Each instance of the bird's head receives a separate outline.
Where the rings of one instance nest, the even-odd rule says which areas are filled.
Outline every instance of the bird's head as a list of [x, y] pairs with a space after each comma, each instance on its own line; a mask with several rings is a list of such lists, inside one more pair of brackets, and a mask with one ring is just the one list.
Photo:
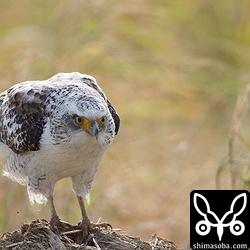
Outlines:
[[97, 139], [101, 132], [106, 130], [108, 123], [108, 119], [109, 115], [108, 113], [108, 109], [101, 99], [89, 97], [83, 97], [79, 96], [81, 97], [75, 99], [71, 99], [68, 103], [67, 110], [68, 110], [67, 114], [67, 121], [69, 129], [73, 132], [79, 132], [83, 131], [89, 135]]
[[105, 116], [100, 117], [102, 118], [94, 119], [89, 119], [83, 116], [74, 115], [74, 124], [80, 128], [87, 133], [93, 136], [97, 139], [98, 139], [99, 132], [103, 130], [105, 128], [107, 120], [107, 117]]

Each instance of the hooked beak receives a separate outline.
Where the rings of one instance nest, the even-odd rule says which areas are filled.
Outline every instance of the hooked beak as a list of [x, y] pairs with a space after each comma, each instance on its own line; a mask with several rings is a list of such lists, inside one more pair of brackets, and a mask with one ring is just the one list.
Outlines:
[[98, 139], [99, 129], [98, 125], [95, 121], [94, 124], [90, 132], [90, 134], [94, 136], [96, 139], [97, 140]]

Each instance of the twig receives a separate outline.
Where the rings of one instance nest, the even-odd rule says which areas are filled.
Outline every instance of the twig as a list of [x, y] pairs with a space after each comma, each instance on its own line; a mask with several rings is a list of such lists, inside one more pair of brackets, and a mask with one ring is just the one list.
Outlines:
[[64, 232], [61, 234], [65, 235], [77, 233], [82, 232], [82, 230], [78, 229], [76, 230], [75, 230]]
[[92, 239], [93, 243], [94, 241], [95, 247], [98, 249], [96, 250], [101, 250], [101, 249], [94, 237]]
[[20, 241], [22, 242], [13, 243], [4, 247], [9, 248], [10, 248], [23, 244], [24, 241]]
[[99, 217], [98, 222], [97, 220], [97, 224], [101, 223], [102, 219], [102, 217]]

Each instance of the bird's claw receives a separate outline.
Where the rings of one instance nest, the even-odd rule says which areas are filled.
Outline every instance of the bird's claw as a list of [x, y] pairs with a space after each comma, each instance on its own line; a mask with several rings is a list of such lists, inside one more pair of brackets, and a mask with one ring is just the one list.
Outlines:
[[88, 224], [82, 224], [82, 221], [79, 221], [78, 223], [78, 227], [84, 232], [88, 232], [88, 234], [97, 232], [97, 231], [101, 229], [101, 228], [108, 229], [112, 230], [113, 229], [111, 224], [107, 223], [108, 222], [96, 223], [90, 222], [89, 226]]
[[90, 241], [93, 237], [93, 235], [100, 231], [101, 228], [105, 228], [106, 229], [110, 228], [112, 230], [112, 225], [106, 222], [98, 223], [94, 223], [90, 222], [90, 224], [82, 224], [82, 223], [80, 220], [78, 223], [78, 227], [82, 230], [83, 234], [82, 244]]
[[110, 227], [111, 231], [113, 229], [111, 224], [107, 223], [108, 222], [96, 223], [92, 223], [91, 221], [91, 227], [94, 229], [98, 228], [98, 229], [102, 228], [109, 229]]
[[55, 234], [59, 235], [60, 233], [60, 231], [57, 226], [52, 226], [51, 224], [51, 229]]
[[67, 222], [63, 221], [58, 218], [59, 219], [53, 220], [50, 221], [51, 228], [53, 232], [59, 235], [62, 232], [68, 231], [73, 229], [73, 226]]

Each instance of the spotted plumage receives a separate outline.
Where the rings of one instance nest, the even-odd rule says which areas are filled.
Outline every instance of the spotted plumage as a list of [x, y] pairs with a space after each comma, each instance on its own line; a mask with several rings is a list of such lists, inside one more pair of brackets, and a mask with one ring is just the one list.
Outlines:
[[[22, 184], [26, 185], [31, 203], [36, 202], [43, 203], [52, 198], [55, 183], [62, 178], [71, 177], [73, 188], [77, 196], [83, 199], [90, 191], [95, 174], [104, 153], [113, 140], [119, 129], [120, 119], [115, 109], [109, 101], [93, 77], [75, 72], [76, 73], [60, 73], [45, 81], [29, 81], [14, 85], [0, 95], [0, 149], [3, 155], [4, 167], [4, 175]], [[52, 200], [51, 205], [52, 216], [56, 217]]]

